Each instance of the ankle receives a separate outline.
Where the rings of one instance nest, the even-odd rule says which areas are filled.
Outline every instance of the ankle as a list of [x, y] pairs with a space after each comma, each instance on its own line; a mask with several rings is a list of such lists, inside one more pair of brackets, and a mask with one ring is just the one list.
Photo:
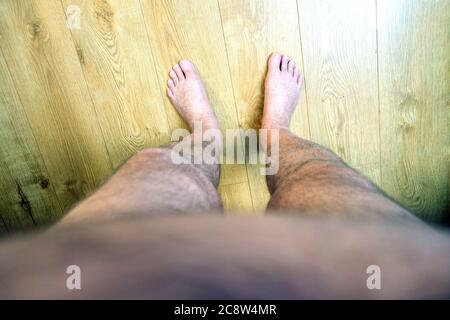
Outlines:
[[216, 118], [212, 118], [210, 119], [206, 119], [190, 121], [188, 123], [190, 129], [192, 133], [193, 133], [200, 130], [204, 132], [204, 131], [209, 130], [220, 130], [220, 127], [217, 119]]
[[220, 126], [217, 119], [215, 118], [203, 122], [203, 130], [216, 130], [220, 131]]
[[274, 129], [281, 130], [285, 130], [289, 131], [289, 124], [288, 124], [281, 122], [265, 119], [263, 118], [261, 125], [261, 129], [271, 130]]

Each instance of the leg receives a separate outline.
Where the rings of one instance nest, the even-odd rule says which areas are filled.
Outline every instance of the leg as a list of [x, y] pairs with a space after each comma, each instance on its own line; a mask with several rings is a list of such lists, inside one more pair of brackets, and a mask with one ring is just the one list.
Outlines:
[[[254, 217], [211, 215], [162, 215], [157, 218], [141, 217], [55, 229], [48, 233], [12, 239], [0, 244], [0, 299], [317, 299], [424, 299], [436, 298], [445, 299], [450, 297], [450, 235], [408, 220], [395, 223], [386, 223], [386, 219], [374, 219], [369, 223], [364, 219], [346, 219], [341, 217], [309, 218], [298, 216], [268, 215], [264, 217]], [[74, 264], [81, 268], [81, 290], [66, 290], [67, 267]], [[366, 271], [371, 264], [381, 268], [381, 290], [369, 290], [366, 282], [369, 276]]]
[[[126, 219], [109, 223], [90, 224], [83, 228], [54, 229], [45, 234], [20, 239], [16, 238], [0, 245], [0, 280], [2, 287], [0, 298], [74, 298], [233, 299], [370, 298], [449, 298], [450, 281], [449, 234], [409, 220], [396, 223], [387, 219], [377, 219], [369, 222], [363, 219], [344, 219], [340, 216], [321, 219], [275, 215], [256, 218], [238, 216], [226, 218], [212, 215], [180, 216], [162, 216], [158, 219], [148, 219], [148, 214], [138, 219]], [[387, 211], [403, 213], [403, 209], [381, 195], [373, 185], [350, 169], [328, 150], [294, 136], [286, 129], [290, 123], [271, 121], [272, 114], [281, 110], [279, 120], [284, 116], [282, 107], [269, 112], [275, 101], [284, 99], [268, 94], [262, 127], [281, 129], [280, 173], [268, 180], [273, 195], [270, 206], [312, 212], [316, 210], [333, 212], [361, 210], [365, 205], [360, 198], [364, 197], [373, 205], [366, 209], [372, 212], [383, 205]], [[126, 183], [133, 174], [142, 173], [160, 159], [163, 165], [152, 169], [154, 174], [160, 170], [168, 170], [161, 182], [164, 186], [168, 175], [172, 178], [166, 158], [151, 157], [142, 163], [141, 169], [133, 170], [132, 163], [127, 163], [121, 182]], [[82, 290], [67, 290], [64, 285], [67, 280], [66, 267], [75, 263], [82, 269]], [[378, 265], [381, 271], [381, 290], [368, 290], [366, 268], [371, 265]], [[191, 166], [174, 176], [197, 181], [197, 168]], [[338, 198], [350, 192], [354, 203], [350, 204]], [[299, 81], [287, 96], [298, 96]], [[126, 191], [132, 201], [140, 201], [148, 196], [133, 198], [133, 192]], [[144, 180], [151, 184], [147, 176], [139, 175], [138, 184]], [[172, 101], [180, 101], [174, 92], [170, 91]], [[203, 176], [207, 176], [216, 169], [203, 171]], [[295, 107], [296, 102], [280, 106]], [[105, 193], [108, 200], [114, 202], [114, 198]], [[171, 191], [175, 181], [167, 186]], [[196, 174], [190, 175], [188, 170], [194, 170]], [[217, 180], [209, 179], [211, 186]], [[318, 178], [322, 183], [314, 183]]]
[[[219, 182], [219, 164], [174, 164], [171, 160], [171, 148], [156, 148], [143, 150], [129, 160], [97, 191], [76, 207], [62, 221], [63, 225], [70, 222], [97, 219], [105, 219], [126, 214], [150, 214], [160, 212], [200, 212], [221, 210], [222, 206], [221, 201], [216, 189]], [[221, 135], [216, 118], [209, 103], [201, 80], [193, 64], [188, 61], [182, 61], [171, 70], [167, 93], [174, 106], [192, 129], [195, 121], [201, 122], [204, 129], [218, 130], [221, 141]], [[204, 144], [196, 147], [204, 148]]]
[[397, 215], [410, 216], [410, 213], [383, 194], [375, 185], [347, 165], [331, 151], [314, 143], [295, 136], [288, 129], [291, 116], [297, 104], [301, 85], [301, 79], [295, 63], [286, 56], [275, 55], [269, 59], [269, 68], [266, 80], [266, 93], [262, 128], [270, 130], [279, 129], [279, 153], [271, 155], [279, 162], [279, 171], [275, 176], [267, 176], [268, 186], [272, 196], [268, 208], [273, 209], [295, 210], [304, 213], [340, 213], [390, 215]]

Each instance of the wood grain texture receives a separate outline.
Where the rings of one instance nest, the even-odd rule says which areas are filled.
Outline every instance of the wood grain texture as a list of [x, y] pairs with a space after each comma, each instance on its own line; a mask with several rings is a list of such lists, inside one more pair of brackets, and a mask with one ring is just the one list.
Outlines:
[[44, 164], [37, 144], [35, 140], [2, 53], [0, 50], [0, 141], [0, 221], [5, 230], [9, 227], [10, 229], [23, 228], [52, 221], [55, 215], [61, 214], [61, 209], [53, 187], [48, 181], [48, 174]]
[[[55, 220], [93, 189], [127, 158], [143, 147], [165, 145], [172, 130], [185, 125], [164, 94], [170, 68], [182, 58], [190, 59], [197, 65], [222, 128], [259, 128], [263, 99], [263, 83], [268, 55], [274, 51], [285, 53], [294, 58], [303, 70], [305, 82], [299, 109], [295, 113], [291, 128], [296, 133], [331, 148], [358, 171], [367, 176], [391, 196], [423, 218], [435, 221], [450, 220], [450, 67], [450, 0], [283, 0], [186, 0], [28, 0], [24, 1], [2, 0], [0, 7], [0, 233], [49, 223]], [[254, 165], [224, 165], [219, 189], [226, 209], [240, 214], [263, 212], [269, 197], [264, 177]], [[70, 4], [81, 8], [81, 29], [69, 30], [66, 25]]]
[[[76, 51], [65, 23], [64, 14], [60, 1], [1, 1], [0, 6], [0, 35], [2, 40], [0, 45], [21, 102], [28, 119], [48, 172], [47, 180], [56, 192], [63, 211], [68, 208], [94, 188], [103, 179], [111, 173], [110, 163], [91, 100], [84, 81]], [[50, 214], [59, 215], [56, 211]]]
[[309, 110], [309, 120], [312, 140], [330, 148], [351, 165], [358, 166], [364, 174], [366, 165], [372, 167], [380, 162], [378, 87], [377, 82], [376, 17], [375, 0], [349, 0], [339, 1], [323, 0], [317, 1], [299, 0], [298, 5], [303, 52], [307, 95]]
[[[212, 106], [220, 122], [222, 129], [233, 128], [238, 128], [238, 119], [235, 105], [222, 30], [219, 8], [215, 1], [177, 0], [169, 1], [163, 1], [141, 0], [144, 15], [157, 69], [158, 76], [160, 83], [166, 83], [171, 67], [182, 59], [187, 59], [194, 61], [206, 87]], [[235, 184], [248, 181], [245, 165], [222, 165], [221, 185]], [[166, 97], [165, 103], [171, 130], [186, 126]], [[250, 194], [240, 194], [239, 196], [246, 197]]]
[[257, 213], [253, 208], [253, 203], [250, 191], [249, 183], [243, 182], [244, 183], [239, 183], [224, 185], [219, 185], [219, 192], [221, 196], [224, 208], [229, 214], [253, 214]]
[[166, 144], [170, 141], [168, 124], [160, 88], [160, 84], [156, 76], [155, 69], [139, 1], [98, 0], [94, 1], [82, 0], [63, 0], [65, 12], [70, 12], [70, 6], [78, 6], [82, 11], [81, 28], [72, 30], [72, 34], [78, 55], [99, 120], [112, 162], [115, 169], [139, 150], [145, 147], [153, 147]]
[[[264, 96], [264, 81], [267, 68], [267, 60], [272, 52], [281, 52], [288, 55], [296, 61], [302, 71], [303, 70], [298, 18], [295, 0], [289, 1], [284, 1], [282, 6], [277, 0], [240, 1], [236, 0], [219, 0], [224, 34], [234, 92], [239, 114], [239, 125], [244, 128], [260, 128], [262, 116]], [[309, 139], [309, 130], [306, 99], [303, 88], [301, 96], [300, 108], [296, 110], [292, 119], [291, 128], [295, 133]]]
[[0, 217], [0, 237], [7, 235], [9, 232], [9, 231], [4, 220], [3, 219], [1, 215]]
[[419, 215], [427, 219], [438, 221], [448, 204], [448, 173], [449, 127], [448, 120], [449, 100], [450, 12], [450, 2], [437, 0], [399, 1], [388, 1], [380, 0], [377, 7], [378, 22], [379, 70], [380, 86], [381, 128], [382, 183], [385, 190], [398, 201]]
[[[261, 124], [264, 96], [264, 81], [267, 68], [267, 60], [271, 53], [276, 52], [285, 53], [295, 60], [301, 70], [303, 70], [299, 28], [297, 9], [295, 0], [281, 2], [274, 0], [243, 1], [235, 0], [219, 0], [225, 41], [234, 91], [239, 117], [239, 125], [244, 128], [260, 128]], [[259, 166], [254, 165], [249, 167], [249, 179], [255, 209], [259, 211], [264, 210], [269, 198], [264, 176], [260, 174]], [[294, 113], [291, 124], [291, 130], [302, 137], [309, 139], [309, 129], [306, 96], [303, 88], [301, 95], [300, 107]]]

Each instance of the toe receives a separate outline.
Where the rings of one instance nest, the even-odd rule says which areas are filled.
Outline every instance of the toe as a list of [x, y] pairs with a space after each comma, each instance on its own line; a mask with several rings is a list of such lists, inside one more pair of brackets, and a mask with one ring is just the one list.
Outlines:
[[304, 80], [303, 76], [299, 73], [297, 78], [297, 82], [298, 86], [301, 86], [302, 85]]
[[293, 69], [293, 78], [296, 79], [297, 79], [299, 74], [299, 70], [297, 66], [295, 65]]
[[280, 71], [281, 59], [281, 55], [277, 53], [272, 53], [268, 61], [268, 67], [270, 71]]
[[172, 79], [175, 85], [177, 85], [179, 80], [178, 81], [178, 77], [174, 70], [171, 70], [169, 73], [170, 78]]
[[166, 93], [168, 97], [172, 100], [175, 100], [175, 97], [171, 89], [169, 88], [167, 88]]
[[281, 71], [287, 71], [288, 65], [288, 63], [290, 59], [288, 56], [284, 55], [283, 54], [281, 61]]
[[187, 60], [181, 60], [179, 63], [180, 66], [186, 77], [187, 78], [190, 76], [195, 74], [196, 73], [196, 69], [194, 64], [191, 61]]
[[292, 75], [294, 75], [294, 69], [296, 68], [296, 64], [295, 64], [294, 60], [290, 60], [288, 63], [288, 72]]
[[177, 64], [173, 66], [173, 69], [174, 71], [178, 77], [179, 81], [183, 81], [181, 80], [185, 79], [183, 72], [179, 64]]
[[167, 85], [169, 89], [173, 90], [175, 88], [175, 84], [173, 80], [171, 79], [170, 78], [167, 82]]

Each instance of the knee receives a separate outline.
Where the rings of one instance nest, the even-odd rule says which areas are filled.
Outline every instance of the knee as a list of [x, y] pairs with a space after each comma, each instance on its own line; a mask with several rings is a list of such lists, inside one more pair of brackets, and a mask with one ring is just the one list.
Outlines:
[[134, 172], [139, 169], [145, 170], [144, 169], [148, 170], [156, 165], [157, 166], [164, 163], [164, 164], [170, 161], [170, 155], [168, 150], [163, 148], [147, 148], [139, 151], [130, 158], [119, 168], [118, 172], [129, 172], [130, 168]]
[[167, 154], [169, 151], [169, 149], [163, 148], [147, 148], [140, 150], [135, 156], [142, 158], [149, 158], [161, 156]]
[[168, 149], [162, 148], [147, 148], [142, 150], [141, 150], [129, 159], [129, 161], [134, 162], [145, 162], [151, 160], [160, 159], [165, 159], [167, 158], [170, 151]]

